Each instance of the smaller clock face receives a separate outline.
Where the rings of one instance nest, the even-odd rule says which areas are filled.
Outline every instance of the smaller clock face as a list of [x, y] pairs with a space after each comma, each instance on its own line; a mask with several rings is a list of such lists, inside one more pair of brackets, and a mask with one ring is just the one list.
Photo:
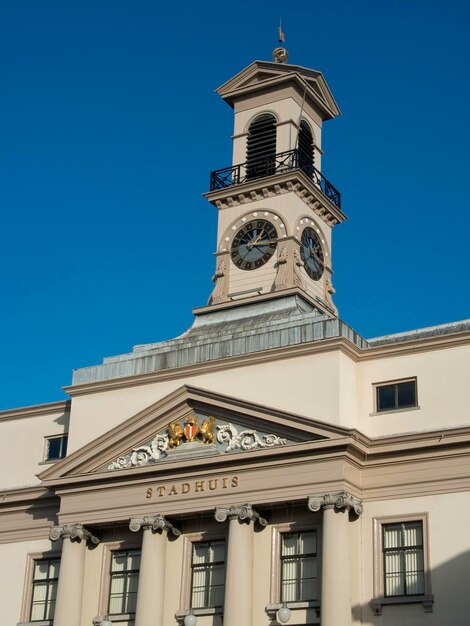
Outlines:
[[320, 239], [317, 233], [311, 228], [308, 227], [303, 230], [301, 240], [300, 253], [302, 261], [303, 261], [305, 270], [310, 278], [314, 280], [319, 280], [323, 274], [324, 268], [324, 255]]
[[231, 250], [231, 256], [232, 260], [237, 267], [244, 270], [252, 270], [260, 267], [270, 260], [276, 250], [277, 242], [277, 232], [275, 227], [272, 223], [265, 220], [254, 220], [248, 222], [237, 231], [233, 240]]

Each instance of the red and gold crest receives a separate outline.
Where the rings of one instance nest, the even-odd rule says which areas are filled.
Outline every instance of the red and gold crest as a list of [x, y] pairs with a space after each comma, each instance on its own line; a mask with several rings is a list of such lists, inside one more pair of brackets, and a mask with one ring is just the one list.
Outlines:
[[187, 443], [188, 442], [193, 442], [198, 434], [199, 429], [197, 421], [197, 417], [191, 416], [187, 418], [183, 431]]

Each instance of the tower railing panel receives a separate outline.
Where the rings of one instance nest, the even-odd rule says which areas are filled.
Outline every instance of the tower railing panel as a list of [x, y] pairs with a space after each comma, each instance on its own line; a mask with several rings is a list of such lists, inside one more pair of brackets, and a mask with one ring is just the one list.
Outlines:
[[210, 179], [210, 191], [220, 190], [231, 186], [297, 169], [303, 171], [319, 188], [328, 199], [339, 208], [341, 208], [341, 194], [312, 163], [308, 158], [297, 149], [293, 149], [270, 156], [221, 169], [212, 172]]

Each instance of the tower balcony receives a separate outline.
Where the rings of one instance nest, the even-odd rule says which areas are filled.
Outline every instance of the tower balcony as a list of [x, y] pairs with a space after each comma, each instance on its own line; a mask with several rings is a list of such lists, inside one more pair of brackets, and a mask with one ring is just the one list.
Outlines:
[[313, 164], [311, 160], [297, 148], [270, 156], [221, 169], [211, 172], [210, 183], [210, 192], [216, 191], [268, 177], [279, 175], [294, 170], [300, 170], [306, 175], [329, 201], [339, 209], [341, 209], [341, 194]]

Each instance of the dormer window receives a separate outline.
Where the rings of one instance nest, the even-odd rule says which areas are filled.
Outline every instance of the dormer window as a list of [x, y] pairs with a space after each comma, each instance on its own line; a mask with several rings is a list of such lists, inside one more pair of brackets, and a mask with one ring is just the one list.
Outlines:
[[247, 142], [246, 169], [247, 167], [246, 179], [253, 179], [263, 177], [274, 173], [275, 167], [276, 143], [276, 118], [271, 114], [266, 114], [268, 113], [257, 116], [250, 125], [248, 133]]
[[307, 175], [311, 176], [313, 172], [314, 160], [314, 146], [313, 135], [310, 127], [306, 121], [302, 120], [300, 124], [298, 139], [298, 152], [299, 166]]

